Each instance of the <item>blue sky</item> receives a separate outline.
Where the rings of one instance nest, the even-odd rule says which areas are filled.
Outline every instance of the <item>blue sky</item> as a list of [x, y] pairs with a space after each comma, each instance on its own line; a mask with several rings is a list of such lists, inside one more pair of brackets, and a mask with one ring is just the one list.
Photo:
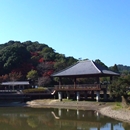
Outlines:
[[130, 0], [0, 0], [0, 43], [5, 43], [11, 40], [24, 42], [29, 40], [33, 41], [37, 41], [41, 43], [44, 43], [53, 48], [56, 52], [61, 53], [66, 55], [64, 56], [72, 56], [77, 59], [80, 58], [85, 59], [87, 58], [91, 60], [99, 59], [103, 62], [108, 66], [111, 66], [115, 64], [121, 64], [130, 66], [129, 52], [130, 52]]

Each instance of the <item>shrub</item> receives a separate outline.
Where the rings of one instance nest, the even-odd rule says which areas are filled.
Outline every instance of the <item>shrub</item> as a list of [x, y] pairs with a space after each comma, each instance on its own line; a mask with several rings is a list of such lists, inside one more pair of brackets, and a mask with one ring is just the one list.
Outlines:
[[24, 93], [46, 93], [50, 91], [46, 88], [41, 87], [39, 88], [28, 89], [24, 89], [23, 92]]

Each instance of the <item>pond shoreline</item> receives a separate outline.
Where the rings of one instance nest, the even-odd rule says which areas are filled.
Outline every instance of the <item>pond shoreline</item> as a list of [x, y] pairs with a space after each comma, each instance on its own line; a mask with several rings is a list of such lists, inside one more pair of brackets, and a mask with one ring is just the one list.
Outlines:
[[130, 109], [126, 109], [126, 108], [119, 109], [117, 110], [113, 109], [113, 103], [106, 102], [84, 101], [78, 101], [80, 102], [74, 101], [66, 101], [66, 100], [61, 101], [57, 100], [43, 99], [41, 100], [35, 100], [26, 102], [26, 107], [39, 108], [55, 108], [68, 109], [85, 110], [93, 110], [98, 112], [102, 114], [103, 115], [116, 119], [121, 121], [130, 123]]
[[40, 108], [54, 108], [67, 109], [84, 110], [93, 110], [96, 112], [102, 113], [101, 114], [121, 121], [130, 123], [130, 107], [128, 110], [127, 108], [117, 109], [115, 111], [114, 106], [115, 108], [114, 103], [108, 102], [103, 102], [87, 101], [71, 101], [65, 100], [61, 101], [53, 99], [38, 99], [40, 100], [35, 100], [24, 102], [20, 103], [22, 102], [9, 102], [11, 103], [3, 102], [5, 103], [1, 102], [0, 103], [0, 107], [23, 107]]

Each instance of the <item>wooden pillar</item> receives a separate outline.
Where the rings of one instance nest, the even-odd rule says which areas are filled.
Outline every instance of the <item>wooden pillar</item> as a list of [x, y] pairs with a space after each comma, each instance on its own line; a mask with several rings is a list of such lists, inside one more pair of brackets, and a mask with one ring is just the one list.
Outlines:
[[76, 97], [78, 102], [80, 99], [80, 93], [79, 92], [75, 93], [77, 94]]
[[67, 96], [67, 100], [69, 100], [70, 96], [69, 92], [66, 92]]
[[74, 90], [73, 94], [74, 92], [73, 99], [74, 100], [76, 100], [76, 92]]
[[104, 99], [106, 102], [107, 98], [107, 84], [106, 87], [104, 91], [103, 90], [104, 94]]
[[[96, 101], [99, 102], [100, 98], [100, 91], [96, 91]], [[97, 79], [97, 84], [100, 84], [100, 81], [98, 76]]]
[[96, 91], [96, 101], [99, 102], [100, 98], [100, 91]]
[[62, 83], [62, 79], [63, 78], [59, 77], [59, 89], [61, 87]]
[[61, 102], [62, 100], [62, 92], [58, 92], [58, 98]]
[[91, 90], [91, 97], [93, 101], [94, 99], [94, 92], [95, 91]]
[[9, 86], [8, 85], [6, 89], [9, 90]]
[[87, 100], [88, 96], [88, 92], [86, 90], [84, 93], [85, 100]]
[[76, 77], [74, 77], [74, 88], [76, 88]]
[[112, 81], [113, 77], [111, 75], [110, 77], [110, 83], [112, 83]]

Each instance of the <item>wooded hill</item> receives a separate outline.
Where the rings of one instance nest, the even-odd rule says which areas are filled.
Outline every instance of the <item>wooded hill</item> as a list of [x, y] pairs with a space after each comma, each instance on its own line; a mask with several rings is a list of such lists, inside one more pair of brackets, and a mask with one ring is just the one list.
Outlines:
[[125, 73], [126, 74], [130, 73], [130, 66], [122, 65], [121, 64], [117, 65], [117, 66], [120, 73]]
[[[67, 57], [63, 54], [61, 54], [57, 53], [54, 49], [43, 43], [28, 41], [24, 42], [16, 41], [9, 41], [9, 42], [2, 44], [0, 44], [0, 81], [15, 80], [26, 80], [28, 72], [32, 70], [36, 70], [38, 74], [38, 78], [41, 79], [42, 83], [44, 80], [44, 82], [50, 79], [50, 75], [54, 72], [58, 71], [69, 66], [78, 61], [78, 59], [76, 59], [73, 57]], [[118, 66], [117, 67], [116, 65], [109, 68], [114, 71], [118, 71], [118, 69], [119, 67], [119, 71], [123, 72], [125, 70], [123, 69], [129, 68], [128, 71], [130, 71], [130, 67], [124, 67], [120, 65]], [[99, 60], [96, 60], [94, 61], [108, 68], [106, 65]]]
[[38, 74], [38, 77], [49, 77], [54, 71], [58, 71], [72, 64], [78, 60], [72, 57], [67, 57], [63, 54], [56, 53], [54, 49], [45, 44], [37, 42], [25, 41], [27, 42], [11, 41], [10, 41], [4, 44], [0, 44], [0, 78], [2, 81], [5, 80], [11, 80], [9, 77], [13, 76], [13, 78], [15, 73], [15, 78], [18, 77], [20, 78], [18, 79], [13, 79], [13, 80], [26, 80], [26, 76], [28, 72], [32, 70], [36, 70]]

